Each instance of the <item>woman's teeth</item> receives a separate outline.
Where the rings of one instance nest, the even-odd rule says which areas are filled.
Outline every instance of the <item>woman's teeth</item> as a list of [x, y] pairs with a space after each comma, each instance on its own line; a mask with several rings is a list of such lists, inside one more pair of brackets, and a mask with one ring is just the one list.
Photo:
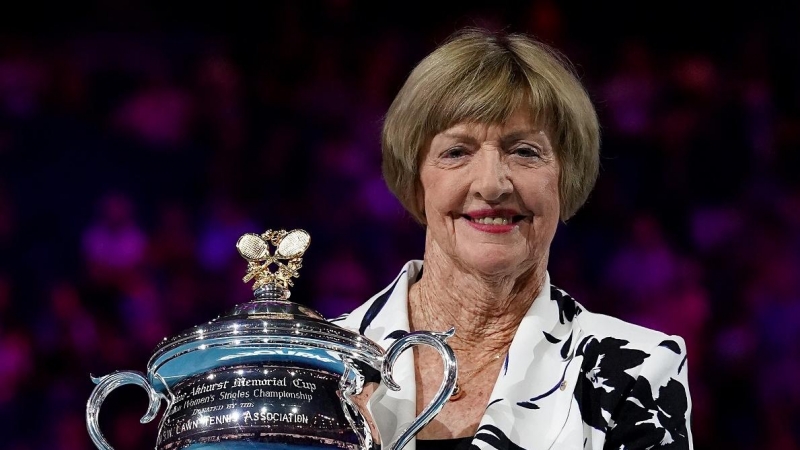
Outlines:
[[511, 221], [507, 218], [493, 217], [484, 217], [482, 218], [474, 218], [473, 221], [477, 223], [491, 225], [508, 225]]

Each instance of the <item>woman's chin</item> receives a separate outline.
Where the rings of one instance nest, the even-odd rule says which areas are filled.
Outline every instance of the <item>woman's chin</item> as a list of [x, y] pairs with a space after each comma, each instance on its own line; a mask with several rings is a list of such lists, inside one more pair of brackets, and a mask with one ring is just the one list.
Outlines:
[[522, 258], [515, 258], [511, 255], [507, 253], [503, 254], [492, 254], [492, 252], [479, 253], [481, 254], [467, 255], [462, 260], [462, 264], [465, 269], [471, 272], [475, 272], [487, 276], [505, 276], [517, 274], [523, 271], [524, 261]]

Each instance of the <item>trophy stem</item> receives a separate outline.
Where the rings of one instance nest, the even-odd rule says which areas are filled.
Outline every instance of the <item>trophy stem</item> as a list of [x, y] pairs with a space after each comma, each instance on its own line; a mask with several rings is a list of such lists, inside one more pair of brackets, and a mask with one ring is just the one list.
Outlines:
[[254, 290], [255, 301], [283, 300], [287, 300], [290, 296], [290, 291], [274, 283], [269, 283]]

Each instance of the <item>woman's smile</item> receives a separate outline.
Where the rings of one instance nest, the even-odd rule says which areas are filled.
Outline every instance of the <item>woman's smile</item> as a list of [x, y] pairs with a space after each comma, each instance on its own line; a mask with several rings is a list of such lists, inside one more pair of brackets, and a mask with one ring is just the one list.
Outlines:
[[526, 218], [526, 216], [518, 213], [517, 211], [509, 209], [483, 209], [481, 210], [475, 210], [461, 216], [462, 219], [466, 220], [468, 224], [477, 230], [484, 232], [501, 234], [510, 232], [517, 228], [517, 223]]

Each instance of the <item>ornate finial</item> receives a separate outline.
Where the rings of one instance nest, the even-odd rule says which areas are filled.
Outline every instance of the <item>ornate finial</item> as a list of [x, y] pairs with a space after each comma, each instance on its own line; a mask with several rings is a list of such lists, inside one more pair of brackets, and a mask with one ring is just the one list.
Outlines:
[[[288, 287], [294, 285], [290, 278], [298, 278], [298, 271], [302, 266], [302, 256], [310, 244], [310, 235], [304, 230], [297, 229], [289, 232], [282, 230], [275, 231], [268, 230], [260, 235], [252, 233], [248, 233], [240, 237], [237, 242], [236, 247], [241, 256], [248, 261], [247, 274], [243, 279], [245, 283], [255, 278], [253, 288], [258, 298], [266, 298], [285, 299], [289, 297]], [[274, 273], [269, 270], [272, 264], [276, 265], [277, 269]], [[269, 243], [275, 247], [274, 253], [270, 254]], [[285, 264], [279, 260], [286, 260]]]

